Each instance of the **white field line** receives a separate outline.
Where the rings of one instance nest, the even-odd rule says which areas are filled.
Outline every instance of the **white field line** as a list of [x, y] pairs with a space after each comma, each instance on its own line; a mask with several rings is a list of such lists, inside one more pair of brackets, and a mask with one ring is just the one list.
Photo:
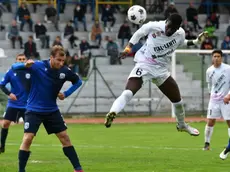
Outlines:
[[[136, 146], [132, 145], [124, 146], [119, 146], [101, 145], [74, 145], [75, 148], [79, 148], [94, 149], [96, 148], [101, 149], [109, 149], [107, 148], [114, 149], [127, 149], [129, 148], [134, 149], [138, 149], [155, 150], [181, 150], [188, 151], [201, 150], [201, 148], [194, 148], [178, 147], [174, 147], [162, 146], [157, 147], [153, 146]], [[46, 148], [53, 147], [61, 147], [61, 145], [57, 144], [32, 144], [31, 147], [42, 147]], [[20, 146], [20, 144], [18, 143], [7, 143], [6, 146]]]

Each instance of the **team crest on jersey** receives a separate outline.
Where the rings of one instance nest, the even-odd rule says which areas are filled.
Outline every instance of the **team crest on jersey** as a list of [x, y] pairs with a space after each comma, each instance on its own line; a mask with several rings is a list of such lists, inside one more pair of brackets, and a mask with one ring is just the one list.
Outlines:
[[157, 31], [157, 32], [152, 34], [152, 37], [155, 38], [158, 36], [160, 36], [164, 34], [164, 32], [162, 31]]
[[31, 76], [30, 73], [26, 73], [25, 77], [27, 78], [25, 79], [30, 79]]
[[65, 74], [64, 73], [60, 73], [59, 77], [60, 79], [64, 79], [65, 78]]
[[29, 122], [26, 122], [24, 125], [24, 129], [28, 129], [29, 127]]

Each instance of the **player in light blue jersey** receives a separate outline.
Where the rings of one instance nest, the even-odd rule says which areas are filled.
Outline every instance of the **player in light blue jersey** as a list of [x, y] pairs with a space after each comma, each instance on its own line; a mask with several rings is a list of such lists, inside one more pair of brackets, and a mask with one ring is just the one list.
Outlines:
[[[74, 172], [83, 172], [82, 168], [80, 164], [79, 159], [74, 147], [71, 142], [66, 130], [67, 130], [66, 125], [58, 108], [56, 101], [57, 97], [61, 100], [63, 100], [73, 93], [75, 90], [81, 86], [82, 82], [79, 77], [63, 64], [66, 58], [64, 49], [60, 46], [54, 46], [51, 51], [50, 60], [38, 61], [29, 60], [25, 63], [21, 64], [15, 64], [11, 67], [14, 69], [29, 69], [32, 75], [31, 82], [31, 87], [26, 109], [25, 118], [24, 131], [24, 135], [22, 143], [20, 147], [19, 154], [19, 172], [25, 172], [26, 165], [30, 155], [30, 147], [32, 143], [33, 139], [37, 132], [42, 122], [48, 134], [56, 134], [60, 141], [62, 145], [64, 154], [68, 157], [74, 169]], [[72, 81], [72, 86], [68, 90], [62, 93], [60, 91], [63, 85], [67, 81]]]
[[[13, 122], [17, 123], [21, 117], [24, 119], [24, 115], [28, 96], [30, 87], [30, 81], [31, 75], [29, 71], [27, 70], [16, 70], [10, 69], [10, 71], [9, 69], [0, 83], [0, 87], [3, 92], [9, 97], [8, 102], [2, 125], [1, 132], [1, 138], [0, 153], [4, 153], [5, 151], [5, 145], [8, 133], [9, 125], [10, 127], [11, 122]], [[25, 62], [26, 58], [24, 54], [18, 54], [16, 58], [16, 62]], [[9, 83], [11, 87], [11, 90], [7, 89], [6, 86]]]

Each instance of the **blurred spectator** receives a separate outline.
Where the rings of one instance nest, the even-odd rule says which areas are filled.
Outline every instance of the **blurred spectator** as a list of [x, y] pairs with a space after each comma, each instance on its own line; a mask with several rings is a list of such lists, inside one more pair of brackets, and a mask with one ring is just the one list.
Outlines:
[[91, 37], [92, 42], [93, 41], [97, 41], [98, 45], [100, 46], [101, 45], [102, 35], [102, 31], [101, 27], [99, 23], [99, 21], [95, 21], [94, 25], [92, 26]]
[[219, 29], [219, 21], [220, 15], [217, 13], [213, 12], [209, 18], [212, 23], [215, 27], [217, 29]]
[[62, 43], [61, 42], [61, 37], [59, 36], [57, 36], [54, 41], [52, 45], [52, 46], [59, 45], [63, 47]]
[[23, 31], [24, 24], [27, 22], [29, 24], [29, 28], [32, 33], [32, 27], [33, 23], [31, 19], [31, 16], [29, 10], [28, 10], [26, 5], [25, 3], [21, 3], [21, 6], [18, 8], [17, 15], [19, 18], [20, 23], [21, 21], [20, 30], [21, 31]]
[[214, 46], [211, 39], [210, 38], [206, 38], [204, 42], [202, 42], [201, 47], [201, 49], [207, 50], [211, 50], [214, 49]]
[[79, 61], [78, 60], [79, 74], [82, 76], [82, 80], [87, 80], [87, 77], [90, 66], [90, 59], [88, 54], [85, 53], [81, 55]]
[[198, 9], [199, 13], [202, 14], [210, 14], [210, 12], [217, 12], [218, 10], [218, 1], [220, 0], [201, 0], [200, 5]]
[[77, 53], [74, 53], [74, 54], [71, 59], [71, 64], [69, 66], [74, 73], [79, 73], [79, 69], [80, 59], [80, 55], [79, 57]]
[[[5, 26], [3, 24], [2, 18], [3, 12], [1, 8], [0, 7], [0, 31], [1, 31], [5, 30]], [[1, 4], [0, 6], [1, 7]]]
[[38, 52], [37, 53], [36, 44], [37, 43], [33, 42], [33, 36], [29, 36], [28, 42], [25, 43], [24, 48], [24, 53], [28, 60], [29, 59], [35, 59], [33, 58], [37, 59], [40, 59], [40, 56]]
[[215, 25], [214, 27], [209, 19], [207, 19], [206, 24], [204, 28], [205, 29], [203, 30], [208, 32], [208, 37], [215, 41], [214, 46], [214, 48], [217, 48], [218, 41], [218, 37], [214, 35], [215, 29], [216, 31]]
[[68, 39], [72, 48], [76, 47], [78, 45], [75, 44], [75, 40], [79, 40], [78, 39], [75, 35], [74, 37], [74, 29], [72, 25], [72, 23], [70, 20], [66, 25], [65, 29], [64, 30], [64, 35], [65, 39]]
[[84, 31], [87, 31], [86, 21], [85, 12], [81, 5], [79, 4], [78, 3], [74, 9], [74, 18], [75, 30], [78, 31], [78, 22], [82, 22], [84, 26]]
[[110, 64], [113, 65], [117, 64], [118, 62], [121, 66], [122, 62], [121, 64], [121, 60], [122, 59], [118, 58], [119, 50], [119, 48], [117, 44], [117, 42], [116, 44], [110, 36], [107, 44], [107, 53], [110, 57]]
[[90, 65], [91, 54], [90, 47], [91, 49], [90, 45], [85, 38], [82, 38], [82, 40], [80, 44], [80, 54], [79, 69], [79, 73], [83, 78], [81, 79], [86, 80], [87, 78], [88, 72]]
[[194, 27], [195, 31], [197, 31], [197, 27], [200, 29], [202, 29], [200, 25], [199, 26], [198, 17], [198, 12], [196, 8], [194, 6], [192, 2], [190, 2], [189, 6], [186, 11], [187, 20], [188, 22], [192, 22]]
[[153, 4], [152, 3], [152, 7], [151, 7], [153, 11], [151, 12], [155, 14], [159, 14], [162, 13], [164, 10], [164, 1], [160, 0], [155, 0]]
[[18, 40], [20, 44], [20, 48], [22, 49], [23, 47], [23, 43], [22, 38], [19, 34], [19, 30], [18, 29], [16, 20], [13, 20], [11, 25], [9, 27], [9, 31], [8, 38], [11, 40], [13, 49], [15, 49], [15, 41]]
[[189, 40], [194, 39], [196, 39], [196, 37], [193, 33], [193, 28], [189, 25], [188, 24], [187, 20], [184, 20], [184, 21], [181, 27], [184, 29], [185, 33], [185, 38]]
[[[222, 43], [221, 45], [221, 49], [224, 50], [230, 50], [230, 40], [229, 36], [225, 36], [225, 38]], [[228, 60], [229, 54], [224, 54], [224, 63], [228, 63]]]
[[[92, 15], [92, 21], [96, 20], [95, 19], [95, 9], [96, 3], [95, 5], [95, 0], [89, 0], [90, 6], [90, 12]], [[99, 5], [99, 7], [100, 7], [100, 6]], [[99, 9], [100, 11], [100, 8]]]
[[42, 44], [41, 47], [42, 48], [49, 48], [49, 46], [50, 36], [46, 34], [47, 30], [45, 26], [46, 25], [43, 25], [38, 19], [36, 26], [35, 24], [35, 28], [36, 38], [39, 38], [40, 39]]
[[91, 57], [90, 48], [91, 48], [89, 43], [87, 42], [86, 38], [83, 37], [80, 44], [80, 53], [81, 55], [85, 53], [89, 53]]
[[118, 38], [122, 40], [121, 46], [124, 47], [124, 43], [125, 39], [129, 40], [130, 39], [132, 35], [130, 26], [129, 26], [127, 21], [124, 21], [124, 22], [121, 26], [118, 33]]
[[166, 20], [172, 13], [178, 13], [178, 11], [175, 6], [175, 3], [174, 2], [170, 2], [170, 3], [167, 9], [166, 8], [164, 15]]
[[[60, 13], [64, 13], [66, 4], [66, 0], [59, 0], [60, 4], [60, 7], [59, 5], [60, 8], [59, 7], [60, 12]], [[57, 2], [58, 2], [58, 1], [57, 0]]]
[[10, 14], [12, 11], [11, 3], [10, 0], [6, 0], [1, 3], [5, 6], [6, 6], [7, 9]]
[[107, 32], [109, 31], [107, 27], [107, 22], [111, 22], [110, 29], [110, 31], [112, 31], [112, 27], [114, 26], [116, 19], [114, 16], [114, 12], [109, 4], [108, 3], [105, 7], [103, 6], [102, 12], [101, 19], [104, 23], [104, 27], [106, 32]]
[[229, 22], [229, 26], [228, 26], [226, 31], [226, 35], [230, 37], [230, 19]]
[[87, 6], [89, 2], [88, 1], [90, 0], [85, 1], [87, 0], [80, 0], [80, 2], [81, 8], [82, 8], [84, 13], [87, 13]]
[[37, 5], [41, 5], [40, 6], [42, 5], [38, 3], [34, 3], [36, 1], [40, 1], [38, 0], [28, 0], [26, 1], [30, 4], [32, 3], [29, 1], [33, 1], [34, 2], [32, 4], [34, 13], [38, 12], [37, 11]]
[[70, 68], [71, 70], [72, 64], [72, 57], [71, 57], [69, 52], [67, 50], [66, 54], [66, 58], [64, 64], [66, 66]]
[[[214, 48], [214, 46], [211, 39], [210, 38], [206, 38], [204, 42], [202, 42], [200, 49], [203, 50], [213, 50]], [[207, 57], [207, 60], [210, 65], [211, 63], [211, 61], [210, 54], [200, 53], [201, 56], [202, 54], [203, 59], [203, 63], [205, 63], [205, 57]]]
[[55, 28], [58, 32], [59, 31], [58, 24], [58, 18], [57, 11], [53, 6], [50, 1], [48, 5], [48, 6], [45, 10], [45, 15], [47, 16], [47, 20], [52, 21], [50, 22], [54, 23]]

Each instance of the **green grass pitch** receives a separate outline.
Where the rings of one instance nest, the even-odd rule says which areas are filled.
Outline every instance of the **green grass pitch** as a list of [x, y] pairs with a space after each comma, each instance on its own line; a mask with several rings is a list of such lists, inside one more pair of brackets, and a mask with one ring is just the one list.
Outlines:
[[[73, 143], [78, 153], [85, 172], [230, 172], [230, 166], [229, 168], [230, 157], [224, 161], [219, 159], [219, 154], [228, 141], [227, 126], [225, 123], [217, 123], [214, 130], [211, 145], [211, 151], [202, 151], [204, 139], [204, 129], [205, 123], [194, 123], [192, 124], [200, 130], [201, 135], [197, 137], [193, 137], [185, 133], [177, 132], [175, 124], [169, 123], [163, 123], [161, 124], [114, 124], [111, 128], [107, 129], [101, 124], [90, 124], [86, 125], [80, 124], [74, 124], [68, 125], [68, 132]], [[64, 155], [61, 147], [55, 135], [48, 136], [42, 125], [35, 139], [31, 148], [32, 153], [27, 165], [27, 172], [73, 172], [72, 166]], [[6, 152], [0, 155], [0, 172], [17, 172], [17, 166], [18, 162], [17, 157], [19, 146], [21, 142], [23, 133], [22, 125], [15, 125], [10, 127], [7, 143]]]

